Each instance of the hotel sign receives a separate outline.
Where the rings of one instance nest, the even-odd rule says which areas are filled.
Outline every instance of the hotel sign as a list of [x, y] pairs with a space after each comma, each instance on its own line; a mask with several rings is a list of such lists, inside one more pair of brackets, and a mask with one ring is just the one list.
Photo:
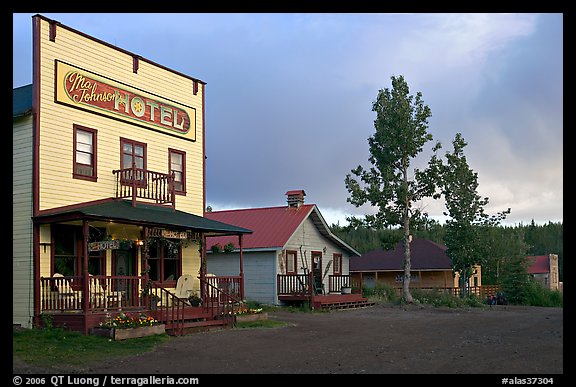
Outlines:
[[157, 228], [150, 228], [148, 232], [150, 237], [160, 237], [174, 239], [187, 239], [200, 240], [200, 234], [189, 231], [181, 231], [165, 229]]
[[92, 252], [95, 251], [109, 250], [109, 249], [113, 250], [121, 248], [120, 247], [120, 241], [118, 240], [110, 240], [108, 241], [101, 241], [88, 243], [88, 250]]
[[194, 108], [180, 104], [123, 84], [62, 62], [56, 60], [56, 102], [117, 118], [124, 121], [181, 137], [196, 142], [196, 112]]

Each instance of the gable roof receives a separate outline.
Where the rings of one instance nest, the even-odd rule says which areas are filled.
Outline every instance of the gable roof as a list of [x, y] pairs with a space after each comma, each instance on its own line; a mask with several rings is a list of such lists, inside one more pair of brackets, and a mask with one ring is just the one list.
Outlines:
[[[451, 259], [447, 256], [446, 251], [447, 247], [429, 240], [420, 238], [414, 238], [410, 244], [411, 254], [411, 270], [452, 270]], [[404, 270], [404, 248], [403, 241], [399, 241], [393, 250], [386, 250], [380, 249], [371, 251], [363, 254], [359, 257], [354, 257], [350, 259], [350, 271], [393, 271]]]
[[27, 85], [16, 88], [13, 89], [13, 118], [18, 118], [30, 114], [32, 111], [32, 84]]
[[[283, 248], [304, 221], [309, 217], [323, 236], [329, 239], [352, 255], [361, 255], [357, 251], [336, 236], [331, 232], [315, 204], [303, 204], [298, 207], [288, 206], [215, 211], [205, 213], [204, 217], [252, 230], [252, 234], [244, 236], [242, 242], [242, 250], [253, 249], [259, 249], [266, 250]], [[208, 252], [217, 243], [223, 246], [231, 242], [237, 247], [237, 238], [225, 237], [214, 237], [208, 239], [206, 243]]]
[[538, 256], [528, 256], [527, 259], [529, 260], [528, 273], [531, 274], [541, 274], [550, 272], [549, 257], [548, 255], [542, 255]]

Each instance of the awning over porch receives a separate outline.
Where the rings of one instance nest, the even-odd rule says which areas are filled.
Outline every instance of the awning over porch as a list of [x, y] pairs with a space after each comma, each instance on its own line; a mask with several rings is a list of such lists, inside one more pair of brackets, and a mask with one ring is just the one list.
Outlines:
[[94, 220], [118, 222], [140, 225], [172, 227], [193, 230], [204, 233], [208, 236], [213, 235], [232, 235], [251, 234], [252, 230], [208, 219], [200, 216], [166, 207], [142, 203], [132, 206], [132, 202], [128, 200], [111, 200], [102, 202], [50, 210], [33, 218], [36, 223], [41, 224], [74, 220]]

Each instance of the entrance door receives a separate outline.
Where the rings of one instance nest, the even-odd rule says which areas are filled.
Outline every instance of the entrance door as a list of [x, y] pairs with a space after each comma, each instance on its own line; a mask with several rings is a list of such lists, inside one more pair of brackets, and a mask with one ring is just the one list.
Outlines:
[[323, 294], [322, 273], [322, 254], [319, 252], [312, 252], [312, 269], [314, 285], [314, 294]]
[[121, 249], [113, 250], [112, 275], [120, 278], [114, 279], [114, 290], [123, 292], [123, 302], [130, 302], [131, 299], [137, 299], [133, 293], [138, 288], [133, 285], [137, 283], [128, 276], [135, 276], [135, 251], [133, 248], [128, 250]]

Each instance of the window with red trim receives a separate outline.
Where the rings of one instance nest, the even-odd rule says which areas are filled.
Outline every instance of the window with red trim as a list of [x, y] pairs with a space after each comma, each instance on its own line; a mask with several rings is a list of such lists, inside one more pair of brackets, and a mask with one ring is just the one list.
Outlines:
[[73, 177], [77, 179], [96, 181], [97, 177], [96, 162], [96, 158], [97, 130], [88, 128], [77, 125], [73, 125]]
[[145, 172], [147, 167], [146, 156], [146, 144], [125, 138], [121, 138], [121, 169], [126, 170], [131, 169], [134, 165], [135, 169], [134, 177], [131, 171], [124, 171], [121, 178], [123, 184], [130, 184], [134, 178], [139, 184], [146, 185], [146, 174]]
[[336, 253], [334, 253], [333, 256], [333, 274], [337, 275], [341, 275], [342, 273], [342, 254]]
[[186, 192], [185, 170], [186, 160], [186, 156], [185, 152], [173, 149], [169, 149], [169, 172], [170, 174], [174, 173], [174, 188], [176, 193], [181, 194], [185, 194]]
[[286, 274], [297, 274], [297, 252], [295, 251], [287, 250], [286, 253]]

